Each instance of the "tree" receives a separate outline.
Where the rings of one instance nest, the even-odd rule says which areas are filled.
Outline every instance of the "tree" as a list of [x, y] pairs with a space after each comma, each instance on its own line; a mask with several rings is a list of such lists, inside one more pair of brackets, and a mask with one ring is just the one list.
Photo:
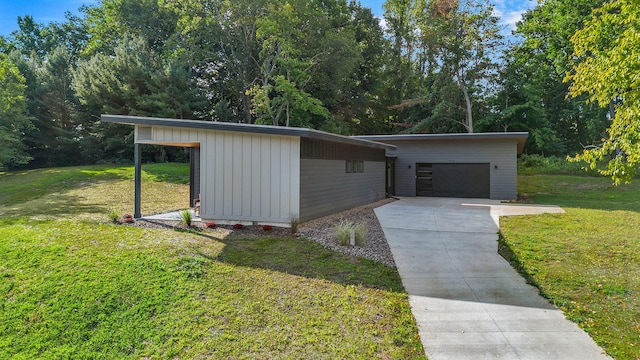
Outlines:
[[326, 27], [318, 29], [313, 17], [317, 16], [317, 10], [305, 1], [292, 4], [290, 0], [281, 2], [274, 2], [267, 7], [267, 14], [256, 21], [256, 37], [261, 46], [258, 59], [255, 60], [259, 64], [260, 76], [257, 82], [247, 93], [252, 95], [253, 111], [257, 116], [256, 122], [265, 124], [306, 127], [312, 127], [310, 118], [314, 115], [322, 117], [325, 121], [330, 118], [330, 114], [319, 99], [314, 97], [304, 89], [311, 79], [311, 73], [325, 55], [318, 49], [315, 54], [306, 54], [301, 44], [310, 41], [307, 31], [312, 28], [316, 31], [326, 31]]
[[399, 112], [397, 124], [405, 128], [407, 132], [448, 132], [464, 130], [472, 133], [474, 129], [474, 104], [484, 102], [483, 98], [490, 93], [497, 70], [497, 57], [502, 45], [502, 37], [499, 31], [498, 20], [493, 14], [493, 8], [488, 1], [479, 2], [468, 0], [432, 0], [426, 1], [394, 0], [385, 3], [385, 15], [392, 44], [392, 50], [388, 62], [389, 92], [401, 97], [390, 108]]
[[502, 48], [502, 38], [498, 24], [498, 18], [493, 15], [493, 6], [487, 1], [480, 2], [468, 0], [460, 2], [456, 0], [434, 0], [427, 3], [427, 8], [421, 11], [422, 15], [419, 21], [423, 45], [430, 49], [431, 55], [426, 59], [429, 63], [429, 67], [440, 65], [440, 71], [451, 78], [458, 86], [463, 93], [465, 108], [465, 119], [461, 123], [468, 132], [474, 132], [473, 117], [473, 99], [475, 94], [488, 94], [487, 90], [480, 89], [483, 85], [491, 82], [497, 71], [497, 63], [496, 56]]
[[25, 135], [25, 143], [28, 153], [34, 158], [30, 166], [65, 166], [79, 164], [82, 160], [78, 157], [80, 143], [79, 139], [83, 136], [84, 124], [78, 122], [76, 115], [77, 98], [71, 85], [72, 79], [71, 73], [73, 65], [73, 60], [71, 55], [64, 46], [60, 46], [40, 59], [34, 52], [29, 60], [17, 52], [13, 52], [11, 56], [26, 78], [27, 89], [25, 94], [27, 99], [27, 106], [33, 125]]
[[640, 59], [640, 8], [635, 0], [614, 0], [593, 12], [592, 18], [585, 22], [584, 28], [576, 32], [571, 39], [577, 60], [572, 72], [567, 75], [566, 81], [571, 83], [570, 87], [571, 95], [575, 97], [584, 93], [588, 94], [588, 101], [599, 105], [604, 108], [611, 108], [611, 124], [608, 129], [608, 137], [602, 139], [603, 143], [598, 148], [588, 149], [573, 159], [587, 161], [592, 169], [597, 168], [599, 161], [607, 161], [607, 168], [598, 170], [604, 175], [611, 176], [616, 184], [630, 182], [636, 173], [640, 164]]
[[493, 103], [494, 116], [482, 125], [488, 130], [502, 130], [505, 126], [512, 130], [530, 131], [532, 141], [527, 143], [527, 151], [548, 155], [563, 155], [580, 151], [583, 147], [598, 141], [603, 135], [607, 125], [606, 112], [585, 102], [586, 96], [568, 98], [568, 84], [563, 82], [563, 78], [571, 68], [576, 59], [569, 56], [573, 53], [573, 47], [570, 41], [571, 36], [583, 26], [583, 22], [589, 17], [593, 9], [601, 5], [604, 0], [546, 0], [524, 14], [523, 20], [518, 23], [514, 33], [522, 39], [505, 53], [504, 67], [500, 75], [500, 89]]
[[[383, 70], [385, 65], [385, 52], [389, 44], [380, 25], [379, 19], [375, 17], [370, 9], [362, 6], [359, 2], [351, 1], [349, 5], [349, 12], [353, 15], [350, 21], [349, 28], [353, 31], [355, 43], [354, 49], [360, 50], [359, 61], [342, 84], [340, 91], [336, 93], [337, 100], [333, 102], [324, 102], [336, 120], [350, 124], [352, 134], [387, 134], [392, 130], [386, 116], [387, 111], [384, 101], [389, 95], [383, 93]], [[330, 81], [325, 82], [334, 83]]]
[[77, 103], [75, 93], [71, 86], [71, 72], [87, 38], [86, 28], [80, 18], [67, 13], [65, 23], [38, 24], [29, 15], [18, 19], [19, 29], [11, 34], [10, 38], [13, 50], [10, 54], [10, 58], [25, 78], [25, 94], [27, 107], [32, 125], [24, 135], [26, 150], [32, 158], [29, 166], [61, 166], [81, 163], [82, 159], [78, 157], [80, 140], [85, 129], [82, 124], [77, 122], [75, 110]]
[[66, 22], [62, 23], [52, 23], [45, 25], [37, 23], [32, 16], [18, 17], [18, 23], [19, 29], [13, 32], [9, 38], [11, 45], [11, 50], [17, 49], [25, 56], [30, 57], [35, 55], [40, 58], [44, 58], [47, 54], [60, 47], [65, 47], [72, 55], [75, 58], [85, 45], [88, 36], [86, 24], [78, 17], [68, 12], [65, 14]]
[[170, 40], [175, 36], [178, 18], [177, 14], [157, 0], [100, 0], [97, 6], [84, 6], [80, 9], [86, 14], [85, 22], [89, 36], [83, 51], [85, 56], [90, 57], [98, 53], [109, 53], [119, 44], [124, 35], [129, 34], [143, 39], [149, 47], [159, 54], [174, 52], [173, 44]]
[[[362, 58], [363, 51], [371, 49], [363, 42], [374, 39], [368, 35], [357, 38], [356, 32], [363, 27], [357, 24], [361, 19], [358, 7], [348, 5], [346, 0], [305, 1], [301, 0], [242, 0], [225, 2], [185, 0], [181, 2], [167, 2], [165, 6], [179, 14], [178, 28], [180, 35], [176, 40], [181, 59], [185, 59], [196, 69], [199, 85], [206, 93], [212, 108], [217, 110], [209, 116], [215, 120], [251, 123], [255, 122], [309, 127], [342, 132], [352, 121], [344, 115], [352, 100], [351, 95], [360, 98], [364, 89], [357, 86], [359, 80], [353, 76], [361, 64], [376, 62]], [[359, 108], [366, 113], [368, 108]]]
[[0, 167], [12, 168], [26, 164], [31, 158], [25, 153], [23, 142], [24, 132], [31, 125], [27, 115], [24, 93], [26, 86], [24, 85], [25, 79], [20, 73], [17, 67], [10, 61], [8, 56], [0, 53], [0, 142], [2, 145], [0, 148]]
[[[114, 50], [114, 55], [98, 54], [85, 61], [79, 61], [76, 69], [73, 74], [73, 86], [80, 101], [80, 116], [90, 129], [92, 136], [85, 139], [88, 151], [87, 156], [95, 161], [108, 159], [115, 160], [132, 157], [132, 133], [130, 128], [111, 124], [103, 124], [99, 122], [99, 115], [103, 113], [143, 116], [151, 116], [186, 119], [197, 119], [199, 114], [203, 113], [204, 101], [187, 68], [170, 60], [164, 60], [150, 48], [145, 40], [138, 37], [129, 37], [122, 40]], [[109, 157], [104, 156], [105, 150]]]

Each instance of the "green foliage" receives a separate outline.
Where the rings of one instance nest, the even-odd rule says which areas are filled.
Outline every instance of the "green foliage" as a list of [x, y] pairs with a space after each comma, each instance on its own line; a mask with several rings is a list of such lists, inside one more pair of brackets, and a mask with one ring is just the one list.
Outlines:
[[354, 224], [349, 221], [343, 220], [334, 226], [334, 231], [340, 245], [345, 246], [349, 244], [352, 234], [353, 234]]
[[120, 216], [118, 210], [116, 209], [112, 209], [108, 212], [107, 216], [110, 222], [114, 223], [118, 223], [119, 221]]
[[392, 108], [401, 111], [398, 115], [400, 125], [410, 132], [474, 132], [474, 105], [483, 102], [484, 96], [490, 93], [489, 88], [493, 82], [497, 67], [496, 59], [502, 45], [502, 36], [499, 31], [498, 20], [493, 14], [493, 6], [487, 1], [464, 1], [432, 0], [427, 2], [389, 1], [385, 3], [385, 17], [393, 44], [392, 55], [389, 69], [396, 78], [390, 86], [401, 94]]
[[[132, 127], [98, 122], [100, 113], [106, 113], [307, 127], [348, 135], [402, 132], [529, 131], [528, 153], [562, 156], [595, 146], [602, 149], [583, 153], [588, 162], [610, 162], [606, 173], [624, 180], [634, 171], [634, 138], [619, 136], [635, 125], [624, 109], [634, 101], [631, 94], [611, 95], [617, 115], [588, 101], [589, 89], [572, 86], [573, 98], [566, 97], [570, 85], [562, 81], [571, 69], [596, 53], [573, 55], [572, 37], [604, 0], [548, 0], [525, 13], [515, 32], [522, 40], [505, 53], [502, 70], [496, 70], [503, 43], [492, 5], [487, 1], [430, 0], [426, 1], [387, 0], [384, 4], [385, 30], [370, 9], [353, 0], [276, 0], [198, 1], [112, 0], [81, 7], [80, 16], [68, 14], [62, 23], [39, 24], [30, 15], [18, 18], [18, 30], [0, 40], [0, 52], [7, 53], [22, 75], [22, 91], [6, 90], [24, 97], [11, 105], [11, 114], [0, 119], [0, 141], [11, 146], [1, 147], [0, 158], [11, 158], [9, 167], [39, 167], [93, 163], [127, 163], [132, 159]], [[593, 19], [578, 36], [597, 41], [606, 69], [634, 69], [633, 36], [635, 15], [621, 7], [619, 12], [629, 18], [601, 26]], [[184, 150], [147, 146], [142, 157], [155, 161], [184, 161]], [[604, 70], [591, 77], [576, 69], [575, 75], [597, 83], [622, 84], [632, 78], [619, 71], [603, 81]], [[610, 133], [605, 131], [611, 119], [618, 120]], [[16, 119], [9, 130], [7, 117]]]
[[529, 281], [539, 287], [541, 293], [562, 309], [568, 318], [579, 324], [608, 354], [617, 359], [631, 359], [637, 357], [637, 340], [640, 333], [640, 321], [637, 316], [640, 306], [640, 301], [637, 295], [640, 290], [640, 279], [636, 275], [640, 270], [640, 215], [640, 189], [638, 184], [615, 186], [608, 179], [599, 178], [564, 176], [520, 176], [519, 190], [525, 192], [535, 203], [560, 204], [568, 214], [510, 217], [501, 220], [500, 252], [510, 260]]
[[361, 223], [360, 224], [356, 224], [354, 225], [353, 230], [355, 238], [355, 245], [358, 246], [363, 246], [366, 244], [367, 236], [367, 229], [365, 224]]
[[190, 210], [184, 210], [180, 212], [182, 224], [183, 223], [185, 226], [190, 227], [192, 224], [192, 215]]
[[339, 244], [342, 246], [350, 245], [351, 238], [353, 235], [356, 246], [364, 246], [366, 243], [367, 230], [365, 224], [358, 224], [345, 220], [343, 220], [334, 226], [334, 232]]
[[585, 103], [585, 97], [567, 98], [568, 85], [562, 81], [576, 59], [570, 55], [573, 51], [569, 38], [581, 28], [593, 9], [601, 5], [604, 0], [548, 0], [540, 3], [535, 7], [523, 14], [523, 20], [518, 23], [515, 33], [522, 38], [521, 42], [514, 44], [505, 54], [505, 59], [500, 76], [500, 89], [490, 103], [495, 112], [482, 123], [483, 130], [494, 131], [529, 131], [531, 140], [527, 145], [527, 151], [547, 155], [561, 156], [583, 150], [583, 146], [599, 144], [608, 123], [606, 112]]
[[593, 17], [586, 22], [584, 28], [576, 32], [571, 39], [578, 60], [572, 73], [567, 74], [566, 81], [571, 82], [570, 90], [573, 97], [585, 93], [589, 94], [589, 102], [595, 103], [604, 108], [611, 107], [610, 115], [612, 122], [608, 129], [608, 135], [599, 147], [586, 150], [574, 159], [589, 162], [591, 168], [595, 169], [600, 161], [607, 161], [607, 168], [599, 170], [603, 175], [610, 176], [617, 184], [630, 182], [637, 172], [640, 165], [640, 122], [638, 118], [640, 111], [640, 83], [637, 74], [640, 67], [640, 9], [636, 1], [624, 0], [618, 0], [608, 3], [593, 13]]
[[113, 0], [111, 1], [101, 1], [98, 6], [85, 6], [81, 9], [86, 15], [87, 31], [89, 38], [83, 52], [84, 57], [91, 57], [99, 53], [108, 54], [121, 42], [125, 33], [144, 40], [147, 46], [157, 53], [172, 53], [174, 43], [172, 39], [176, 34], [178, 16], [173, 11], [154, 0]]
[[[18, 60], [30, 80], [27, 95], [29, 112], [33, 119], [33, 127], [25, 136], [25, 143], [33, 160], [31, 166], [37, 167], [68, 166], [82, 163], [82, 157], [78, 156], [81, 151], [81, 139], [87, 138], [89, 134], [86, 123], [82, 122], [76, 115], [78, 103], [75, 92], [72, 88], [72, 77], [71, 72], [74, 62], [72, 55], [64, 46], [59, 46], [41, 58], [33, 56], [29, 61], [22, 59]], [[12, 53], [13, 57], [18, 58], [18, 54]]]
[[596, 171], [588, 169], [588, 164], [582, 162], [573, 162], [565, 157], [546, 156], [547, 157], [536, 154], [526, 155], [528, 154], [522, 154], [518, 160], [518, 173], [528, 175], [533, 174], [556, 175], [579, 175], [600, 176], [600, 174]]
[[88, 37], [86, 24], [78, 17], [68, 12], [65, 15], [66, 22], [60, 23], [56, 23], [42, 24], [36, 23], [32, 16], [28, 15], [17, 19], [18, 30], [14, 31], [9, 37], [11, 44], [10, 50], [18, 50], [23, 56], [30, 57], [43, 58], [57, 48], [63, 47], [75, 58], [85, 45]]
[[17, 67], [12, 63], [7, 55], [0, 53], [0, 142], [2, 145], [0, 148], [0, 167], [13, 168], [25, 164], [31, 159], [25, 152], [25, 147], [23, 141], [23, 134], [31, 125], [30, 119], [28, 118], [26, 110], [26, 103], [24, 95], [25, 89], [25, 79], [20, 73]]
[[89, 60], [79, 62], [73, 74], [73, 84], [84, 110], [84, 116], [92, 119], [89, 126], [97, 136], [87, 137], [86, 157], [95, 161], [114, 161], [133, 158], [133, 129], [128, 126], [95, 122], [95, 114], [106, 113], [186, 119], [197, 118], [196, 114], [201, 112], [205, 103], [188, 71], [172, 61], [164, 61], [139, 38], [125, 38], [114, 50], [114, 55], [104, 54], [97, 54]]

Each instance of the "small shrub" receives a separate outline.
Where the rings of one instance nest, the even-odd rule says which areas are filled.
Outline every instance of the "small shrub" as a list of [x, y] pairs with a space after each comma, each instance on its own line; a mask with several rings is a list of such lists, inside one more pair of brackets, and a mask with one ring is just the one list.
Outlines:
[[241, 225], [243, 224], [237, 223], [233, 225], [233, 228], [236, 229], [241, 229], [245, 226]]
[[190, 211], [188, 210], [183, 210], [181, 213], [181, 219], [183, 224], [187, 226], [191, 226], [192, 222], [192, 216]]
[[114, 209], [113, 209], [108, 212], [108, 219], [113, 223], [118, 223], [120, 217], [118, 211]]
[[272, 230], [274, 228], [270, 225], [264, 225], [263, 228], [263, 230], [268, 231]]
[[207, 228], [216, 228], [217, 226], [218, 225], [214, 222], [207, 222], [206, 224]]
[[296, 216], [292, 216], [290, 219], [290, 224], [291, 234], [293, 234], [297, 233], [299, 224], [299, 218]]
[[334, 226], [334, 230], [339, 243], [342, 246], [348, 245], [353, 231], [354, 231], [354, 223], [344, 220]]
[[519, 158], [521, 166], [527, 168], [531, 168], [542, 167], [544, 166], [546, 162], [544, 157], [540, 155], [536, 154], [530, 154], [532, 155], [524, 154]]
[[366, 240], [367, 232], [366, 225], [362, 223], [361, 223], [354, 226], [353, 230], [355, 234], [355, 245], [359, 246], [363, 246], [366, 244]]

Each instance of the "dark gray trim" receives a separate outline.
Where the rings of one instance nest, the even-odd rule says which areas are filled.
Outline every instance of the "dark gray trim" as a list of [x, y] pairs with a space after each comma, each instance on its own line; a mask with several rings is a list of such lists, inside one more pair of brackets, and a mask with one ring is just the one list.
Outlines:
[[134, 218], [137, 219], [141, 217], [141, 155], [141, 148], [140, 144], [135, 143], [134, 146], [134, 214]]
[[199, 198], [201, 192], [200, 187], [200, 147], [189, 147], [190, 159], [190, 196], [191, 206], [193, 206], [194, 201]]
[[373, 148], [367, 146], [330, 142], [322, 140], [305, 138], [301, 138], [300, 143], [300, 155], [301, 159], [321, 159], [346, 160], [385, 161], [385, 149]]
[[252, 133], [272, 135], [293, 136], [304, 138], [311, 138], [340, 143], [358, 145], [388, 150], [394, 150], [396, 146], [363, 139], [343, 136], [312, 129], [249, 124], [230, 123], [193, 120], [142, 117], [118, 115], [108, 115], [105, 114], [101, 115], [101, 122], [115, 123], [133, 125], [142, 125], [176, 127], [224, 131]]
[[387, 135], [375, 135], [355, 136], [352, 138], [380, 142], [412, 141], [427, 141], [450, 140], [508, 140], [512, 139], [518, 141], [518, 153], [522, 153], [524, 146], [529, 135], [529, 132], [497, 132], [495, 133], [459, 133], [437, 134], [409, 134]]

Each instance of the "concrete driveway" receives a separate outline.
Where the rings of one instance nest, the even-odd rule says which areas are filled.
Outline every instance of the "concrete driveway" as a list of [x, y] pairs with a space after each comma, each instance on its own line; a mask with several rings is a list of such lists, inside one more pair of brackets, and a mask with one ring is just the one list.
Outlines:
[[426, 354], [430, 360], [449, 359], [609, 359], [584, 331], [564, 317], [563, 313], [540, 296], [536, 288], [526, 284], [524, 280], [497, 252], [499, 216], [564, 212], [560, 207], [502, 204], [498, 201], [478, 199], [424, 198], [404, 198], [375, 209], [390, 247], [404, 286], [408, 293], [412, 311], [417, 321], [420, 335]]

